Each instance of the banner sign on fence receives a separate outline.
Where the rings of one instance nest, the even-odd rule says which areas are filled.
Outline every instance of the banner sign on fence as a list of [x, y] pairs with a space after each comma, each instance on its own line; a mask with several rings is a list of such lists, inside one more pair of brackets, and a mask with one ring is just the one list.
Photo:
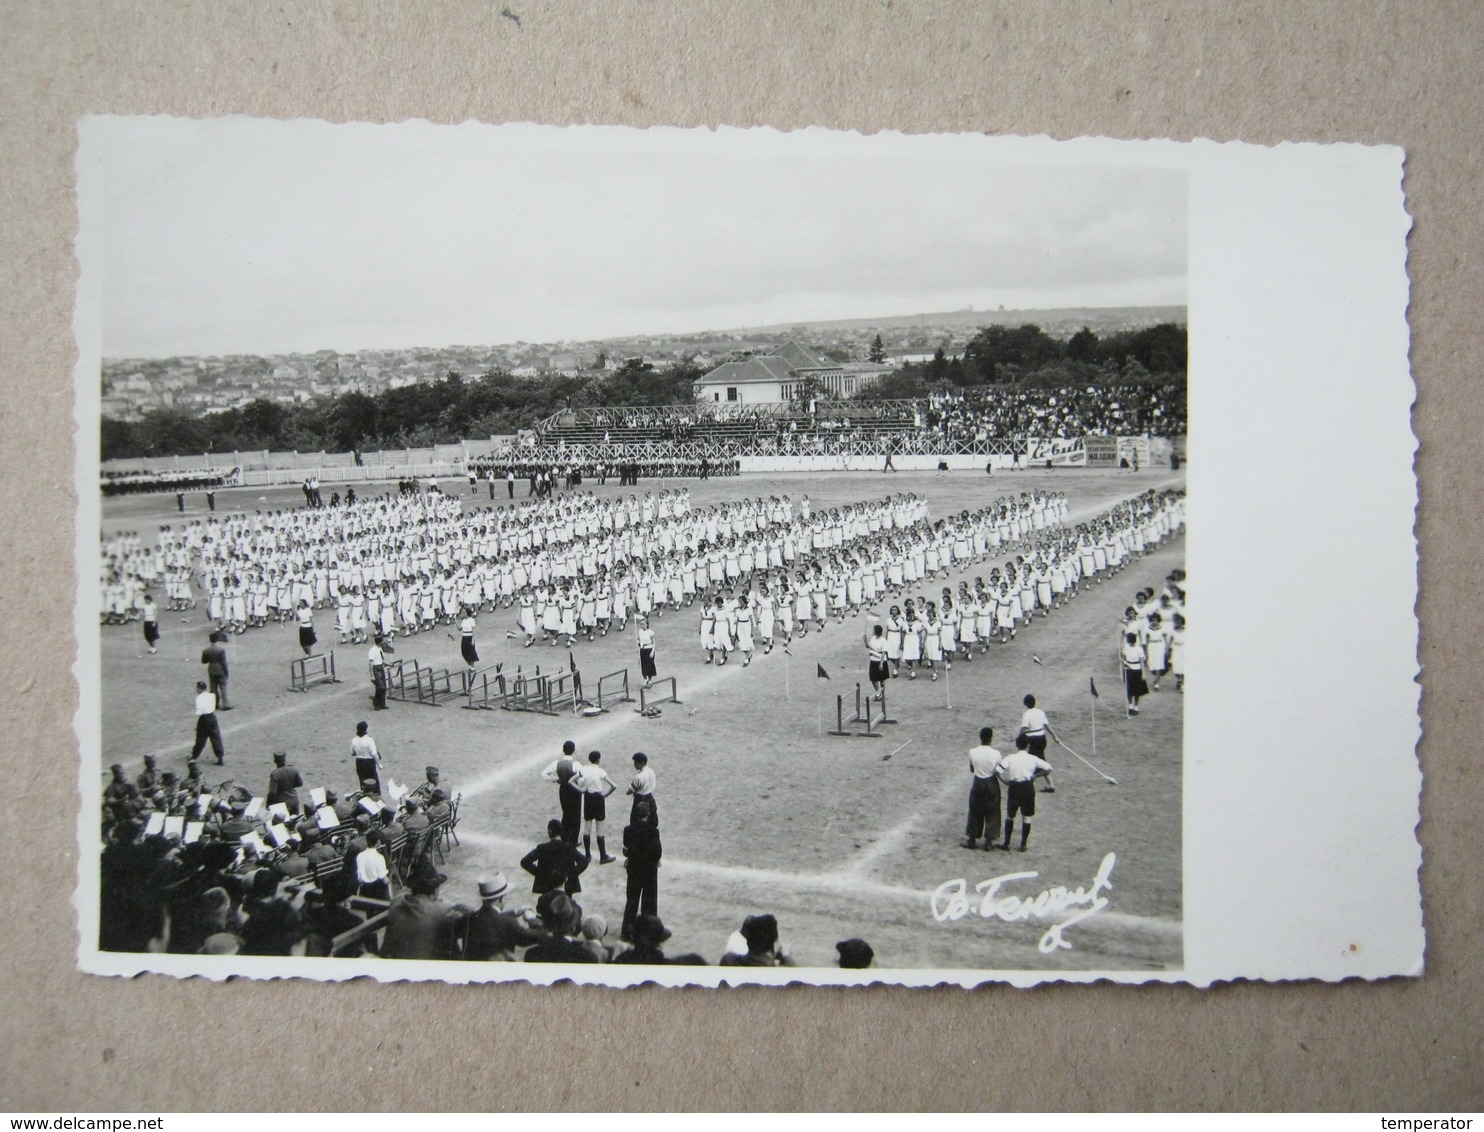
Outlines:
[[1084, 438], [1086, 465], [1090, 466], [1117, 467], [1119, 454], [1118, 438], [1109, 436], [1088, 436]]
[[1031, 438], [1026, 441], [1026, 462], [1028, 466], [1041, 466], [1049, 463], [1058, 466], [1082, 466], [1088, 461], [1083, 437], [1074, 438]]

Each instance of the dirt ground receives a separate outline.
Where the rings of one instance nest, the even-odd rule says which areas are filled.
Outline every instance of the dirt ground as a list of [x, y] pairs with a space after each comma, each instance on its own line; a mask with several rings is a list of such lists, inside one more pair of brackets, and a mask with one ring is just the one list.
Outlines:
[[[989, 652], [939, 678], [892, 681], [887, 704], [897, 722], [876, 739], [828, 737], [840, 693], [850, 716], [857, 681], [865, 685], [864, 619], [846, 619], [743, 666], [708, 667], [698, 646], [698, 608], [656, 619], [660, 673], [677, 678], [680, 701], [650, 720], [625, 703], [594, 719], [393, 703], [393, 710], [371, 715], [364, 646], [335, 646], [332, 614], [316, 615], [322, 643], [334, 647], [343, 683], [289, 692], [289, 661], [299, 654], [294, 628], [271, 625], [231, 639], [231, 712], [222, 716], [228, 773], [263, 791], [275, 749], [287, 749], [309, 785], [354, 786], [349, 746], [357, 720], [368, 718], [393, 778], [414, 784], [430, 762], [464, 801], [444, 898], [473, 902], [477, 877], [502, 868], [517, 892], [529, 892], [518, 862], [557, 813], [556, 787], [539, 776], [569, 737], [583, 754], [596, 748], [621, 788], [631, 773], [630, 754], [645, 750], [656, 772], [664, 851], [658, 911], [674, 933], [670, 952], [698, 951], [714, 963], [746, 914], [771, 910], [800, 965], [832, 966], [836, 940], [860, 936], [873, 944], [879, 968], [1136, 970], [1178, 968], [1182, 960], [1182, 701], [1170, 683], [1147, 699], [1141, 716], [1126, 719], [1117, 667], [1115, 622], [1136, 591], [1184, 564], [1183, 539], [1176, 539]], [[149, 657], [137, 625], [102, 629], [102, 767], [156, 753], [163, 768], [183, 769], [193, 734], [192, 700], [207, 630], [203, 600], [189, 615], [163, 613], [161, 651]], [[1185, 483], [1170, 471], [1055, 470], [995, 475], [912, 473], [749, 476], [686, 482], [695, 506], [745, 496], [808, 493], [815, 508], [907, 491], [926, 495], [934, 518], [1033, 488], [1066, 491], [1075, 521], [1142, 490]], [[969, 784], [966, 754], [984, 723], [997, 728], [996, 746], [1008, 747], [1027, 691], [1035, 693], [1063, 742], [1118, 781], [1109, 784], [1053, 743], [1056, 793], [1041, 795], [1028, 853], [988, 853], [960, 848]], [[981, 916], [975, 884], [1015, 872], [999, 893], [1030, 898], [1047, 889], [1089, 887], [1108, 853], [1116, 854], [1105, 909], [1065, 929], [1063, 948], [1040, 950], [1047, 928], [1072, 913], [1019, 920]], [[482, 661], [559, 667], [567, 650], [506, 640], [514, 611], [480, 615], [477, 639]], [[104, 530], [133, 529], [150, 539], [160, 523], [179, 521], [173, 494], [103, 501]], [[627, 667], [637, 689], [638, 665], [631, 624], [629, 633], [577, 644], [575, 654], [591, 695], [598, 675]], [[594, 863], [583, 877], [583, 908], [607, 917], [615, 943], [624, 900], [624, 867]], [[458, 641], [441, 630], [397, 641], [398, 657], [459, 669]], [[302, 505], [298, 488], [219, 491], [218, 512]], [[932, 893], [955, 879], [964, 879], [973, 906], [961, 919], [937, 920]], [[628, 807], [621, 793], [610, 800], [610, 851], [616, 853]], [[187, 518], [204, 512], [204, 495], [189, 496]], [[483, 487], [465, 506], [489, 506]], [[930, 594], [965, 575], [919, 587]], [[681, 482], [645, 481], [640, 492]]]

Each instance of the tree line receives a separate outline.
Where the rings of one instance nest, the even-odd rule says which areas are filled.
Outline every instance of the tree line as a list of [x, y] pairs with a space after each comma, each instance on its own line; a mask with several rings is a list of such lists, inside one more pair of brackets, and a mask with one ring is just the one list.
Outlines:
[[[415, 383], [370, 395], [356, 391], [293, 405], [261, 399], [218, 413], [199, 416], [178, 408], [155, 409], [136, 421], [102, 418], [101, 459], [227, 451], [347, 451], [430, 446], [471, 437], [511, 434], [565, 408], [610, 407], [693, 403], [693, 382], [707, 372], [686, 360], [662, 369], [633, 358], [615, 371], [520, 377], [498, 370], [469, 378], [452, 371], [439, 381]], [[1068, 385], [1185, 380], [1186, 327], [1165, 324], [1100, 337], [1086, 328], [1062, 342], [1034, 325], [984, 327], [966, 346], [962, 357], [948, 358], [941, 348], [930, 362], [907, 365], [857, 396], [863, 399], [908, 399], [977, 386], [1007, 384]], [[872, 355], [883, 353], [879, 336], [872, 344]]]

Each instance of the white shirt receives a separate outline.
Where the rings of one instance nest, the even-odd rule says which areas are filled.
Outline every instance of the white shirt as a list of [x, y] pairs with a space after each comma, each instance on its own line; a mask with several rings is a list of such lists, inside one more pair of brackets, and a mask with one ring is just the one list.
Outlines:
[[215, 694], [209, 691], [204, 691], [197, 694], [195, 702], [196, 715], [201, 716], [214, 713], [217, 707], [217, 700]]
[[476, 621], [471, 617], [466, 617], [460, 623], [460, 631], [463, 636], [472, 636], [476, 628]]
[[369, 847], [357, 855], [356, 862], [357, 877], [360, 884], [372, 884], [387, 878], [389, 874], [389, 868], [385, 858], [378, 847]]
[[604, 768], [591, 763], [580, 766], [574, 784], [579, 790], [589, 793], [604, 794], [613, 792], [617, 788]]
[[1009, 784], [1029, 782], [1034, 779], [1036, 770], [1041, 769], [1049, 773], [1053, 768], [1048, 762], [1024, 751], [1017, 751], [1012, 752], [1001, 760], [997, 773], [1001, 780]]
[[378, 750], [374, 738], [369, 735], [362, 736], [358, 735], [351, 740], [351, 749], [354, 757], [373, 758], [380, 762]]
[[1039, 736], [1044, 734], [1049, 722], [1046, 713], [1036, 706], [1025, 711], [1021, 718], [1020, 725], [1026, 732], [1028, 736]]
[[382, 648], [378, 645], [374, 644], [368, 651], [368, 657], [369, 663], [373, 666], [381, 666], [385, 665], [385, 657]]
[[656, 776], [652, 768], [647, 766], [636, 773], [630, 784], [630, 792], [636, 795], [653, 795], [656, 787]]
[[1003, 758], [1001, 752], [991, 746], [981, 745], [970, 750], [968, 754], [974, 778], [979, 779], [987, 779], [995, 777]]

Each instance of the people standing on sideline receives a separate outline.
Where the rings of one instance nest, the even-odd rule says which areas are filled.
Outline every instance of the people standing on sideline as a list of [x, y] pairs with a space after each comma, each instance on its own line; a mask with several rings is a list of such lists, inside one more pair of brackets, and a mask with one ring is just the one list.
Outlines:
[[646, 800], [654, 809], [657, 820], [657, 801], [655, 797], [656, 779], [654, 770], [648, 766], [648, 755], [640, 751], [632, 756], [635, 773], [625, 793], [633, 796], [630, 821], [634, 821], [641, 805]]
[[226, 639], [225, 634], [214, 630], [209, 634], [209, 642], [201, 655], [201, 663], [206, 664], [210, 689], [216, 697], [219, 710], [231, 710], [227, 694], [227, 684], [229, 672], [226, 649], [224, 643]]
[[356, 726], [356, 734], [350, 743], [354, 762], [357, 782], [363, 783], [369, 779], [375, 781], [377, 786], [377, 793], [381, 792], [380, 774], [382, 763], [374, 738], [369, 735], [369, 723], [361, 720]]
[[[1048, 737], [1052, 739], [1057, 738], [1045, 712], [1037, 706], [1037, 702], [1034, 694], [1027, 694], [1022, 700], [1025, 710], [1020, 721], [1020, 733], [1025, 735], [1027, 742], [1027, 749], [1030, 754], [1045, 761]], [[1043, 792], [1055, 792], [1049, 772], [1042, 787]]]
[[590, 861], [592, 857], [591, 848], [594, 837], [599, 848], [600, 864], [612, 863], [617, 859], [609, 855], [606, 849], [605, 827], [606, 813], [606, 798], [615, 792], [617, 788], [600, 764], [601, 752], [594, 750], [588, 755], [588, 764], [578, 769], [576, 787], [582, 792], [584, 825], [583, 839], [584, 856]]
[[160, 636], [158, 621], [158, 609], [150, 593], [146, 592], [143, 596], [142, 621], [143, 636], [146, 642], [149, 654], [155, 654]]
[[983, 837], [985, 850], [992, 850], [999, 830], [1001, 803], [1001, 788], [998, 773], [1002, 759], [1001, 753], [992, 746], [993, 728], [986, 726], [979, 730], [979, 745], [968, 752], [971, 775], [967, 823], [962, 847], [975, 850], [979, 838]]
[[308, 599], [301, 599], [296, 610], [300, 646], [305, 656], [311, 655], [312, 650], [317, 641], [317, 637], [313, 624], [313, 612]]
[[382, 635], [378, 632], [368, 652], [368, 660], [373, 686], [372, 702], [374, 710], [387, 710], [388, 679], [386, 653], [393, 651]]
[[575, 753], [576, 747], [573, 741], [569, 740], [563, 743], [562, 755], [542, 771], [542, 779], [557, 784], [561, 816], [562, 837], [570, 845], [576, 846], [581, 825], [582, 805], [583, 799], [579, 784], [573, 781], [580, 769]]
[[197, 694], [195, 699], [196, 729], [195, 739], [191, 754], [193, 760], [198, 758], [209, 740], [218, 765], [224, 765], [224, 746], [216, 713], [216, 696], [209, 690], [206, 681], [196, 681]]
[[558, 890], [574, 895], [581, 891], [580, 874], [588, 867], [588, 860], [572, 845], [565, 840], [562, 821], [552, 818], [547, 825], [547, 840], [539, 844], [523, 857], [520, 863], [522, 868], [533, 876], [533, 893], [540, 895]]
[[663, 850], [658, 825], [657, 812], [652, 800], [646, 797], [636, 797], [630, 822], [623, 831], [623, 849], [626, 873], [626, 902], [620, 936], [621, 942], [632, 943], [635, 920], [640, 915], [657, 915], [657, 895], [658, 873]]
[[305, 784], [298, 769], [289, 764], [287, 752], [278, 751], [273, 753], [274, 770], [270, 772], [266, 800], [266, 805], [282, 804], [286, 806], [290, 815], [298, 815], [300, 811], [300, 802], [297, 790]]
[[1050, 764], [1029, 753], [1027, 736], [1017, 734], [1015, 750], [1000, 761], [997, 774], [1006, 785], [1006, 806], [1001, 849], [1008, 851], [1016, 814], [1021, 815], [1021, 832], [1019, 851], [1026, 851], [1036, 807], [1035, 779], [1051, 772]]
[[641, 618], [637, 629], [637, 640], [641, 673], [644, 679], [644, 687], [649, 688], [658, 674], [655, 659], [655, 635], [650, 626], [647, 618]]
[[868, 655], [868, 676], [874, 692], [874, 698], [879, 701], [883, 700], [886, 681], [892, 677], [888, 657], [887, 639], [884, 627], [879, 623], [875, 623], [865, 638], [865, 645]]
[[1145, 651], [1139, 642], [1136, 632], [1125, 633], [1124, 643], [1120, 651], [1120, 656], [1127, 703], [1127, 715], [1131, 717], [1139, 714], [1139, 700], [1150, 692], [1144, 676]]

